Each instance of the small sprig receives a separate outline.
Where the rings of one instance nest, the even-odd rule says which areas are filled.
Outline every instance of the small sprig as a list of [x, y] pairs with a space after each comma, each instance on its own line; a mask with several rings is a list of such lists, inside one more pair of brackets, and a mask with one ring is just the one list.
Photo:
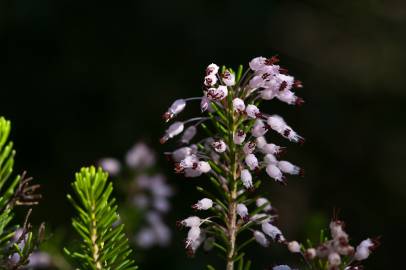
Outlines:
[[[277, 99], [291, 105], [300, 105], [304, 102], [291, 90], [302, 88], [302, 83], [287, 74], [287, 70], [276, 64], [280, 60], [276, 57], [268, 58], [256, 57], [249, 64], [250, 68], [244, 72], [241, 65], [236, 73], [233, 69], [210, 64], [206, 69], [203, 85], [203, 96], [176, 100], [163, 115], [163, 119], [167, 122], [173, 119], [185, 109], [188, 102], [200, 99], [200, 107], [205, 116], [191, 118], [185, 121], [176, 121], [168, 127], [160, 140], [161, 144], [181, 134], [182, 147], [168, 154], [174, 162], [175, 172], [191, 179], [205, 174], [213, 185], [215, 193], [209, 192], [206, 188], [197, 187], [206, 196], [192, 206], [198, 211], [210, 211], [213, 216], [209, 219], [200, 219], [194, 215], [178, 223], [189, 228], [185, 246], [189, 254], [194, 254], [199, 246], [209, 239], [213, 243], [209, 246], [219, 249], [224, 255], [227, 270], [233, 270], [236, 262], [245, 267], [251, 263], [243, 264], [243, 248], [255, 240], [264, 247], [269, 245], [269, 238], [280, 243], [285, 243], [285, 238], [275, 223], [277, 217], [276, 212], [267, 199], [254, 195], [253, 191], [261, 185], [257, 175], [263, 170], [279, 184], [286, 184], [286, 175], [303, 175], [303, 170], [289, 162], [279, 159], [285, 148], [267, 141], [266, 136], [271, 129], [290, 141], [303, 143], [304, 139], [299, 135], [277, 114], [268, 114], [260, 110], [259, 105], [265, 100]], [[194, 144], [188, 145], [198, 135], [197, 128], [203, 129], [208, 137], [201, 138]], [[241, 234], [245, 231], [252, 232], [252, 236], [241, 243]]]
[[19, 225], [11, 225], [14, 215], [15, 206], [28, 205], [36, 205], [41, 197], [37, 192], [40, 186], [31, 184], [32, 178], [26, 178], [26, 172], [11, 179], [13, 169], [15, 152], [13, 149], [13, 143], [8, 141], [11, 128], [10, 122], [0, 116], [0, 269], [20, 269], [28, 264], [32, 253], [36, 250], [43, 239], [44, 229], [44, 224], [41, 224], [37, 232], [33, 232], [33, 227], [28, 221], [31, 214], [31, 208], [27, 213], [25, 221], [22, 227]]
[[112, 183], [108, 181], [108, 174], [94, 167], [82, 168], [80, 172], [76, 174], [76, 181], [71, 184], [76, 194], [76, 200], [70, 195], [66, 196], [78, 213], [77, 217], [73, 218], [72, 224], [77, 233], [81, 236], [82, 242], [80, 245], [80, 249], [72, 252], [65, 248], [64, 251], [79, 263], [81, 269], [91, 269], [102, 270], [107, 269], [124, 270], [134, 270], [138, 268], [129, 257], [132, 252], [128, 244], [128, 241], [123, 232], [124, 224], [118, 224], [119, 218], [117, 211], [116, 200], [111, 195], [113, 188]]

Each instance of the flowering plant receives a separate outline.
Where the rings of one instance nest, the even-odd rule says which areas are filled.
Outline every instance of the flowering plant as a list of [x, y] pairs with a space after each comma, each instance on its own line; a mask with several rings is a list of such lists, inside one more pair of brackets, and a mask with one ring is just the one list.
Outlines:
[[[288, 242], [276, 223], [278, 214], [267, 198], [254, 191], [260, 187], [259, 174], [264, 170], [269, 177], [279, 184], [286, 185], [286, 175], [303, 175], [303, 169], [281, 158], [286, 148], [268, 141], [267, 135], [272, 131], [294, 143], [304, 143], [304, 139], [288, 125], [280, 115], [263, 112], [260, 108], [261, 102], [276, 99], [291, 105], [301, 105], [305, 102], [295, 94], [294, 89], [299, 89], [303, 87], [301, 82], [288, 74], [288, 70], [280, 66], [278, 56], [269, 58], [258, 57], [251, 60], [248, 69], [244, 71], [241, 65], [237, 71], [224, 66], [221, 68], [215, 64], [210, 64], [206, 69], [203, 85], [203, 96], [176, 100], [162, 116], [167, 123], [172, 120], [185, 109], [187, 103], [200, 99], [200, 108], [204, 116], [196, 117], [183, 121], [176, 121], [169, 126], [160, 140], [161, 144], [181, 134], [182, 147], [168, 153], [174, 162], [175, 172], [191, 178], [198, 177], [205, 174], [214, 188], [213, 192], [200, 186], [196, 188], [205, 195], [191, 207], [198, 211], [210, 211], [206, 217], [190, 216], [178, 222], [179, 226], [188, 228], [185, 246], [189, 254], [193, 255], [202, 243], [205, 250], [216, 248], [224, 255], [227, 270], [234, 270], [237, 263], [240, 269], [250, 269], [251, 262], [244, 259], [244, 248], [254, 240], [264, 247], [269, 246], [271, 240], [285, 245], [293, 252], [300, 252], [301, 246], [295, 241]], [[189, 144], [197, 134], [197, 128], [201, 128], [207, 136], [200, 138], [195, 143]], [[288, 269], [287, 266], [279, 266], [274, 269]], [[242, 235], [251, 234], [248, 238]], [[215, 269], [211, 265], [208, 269]]]

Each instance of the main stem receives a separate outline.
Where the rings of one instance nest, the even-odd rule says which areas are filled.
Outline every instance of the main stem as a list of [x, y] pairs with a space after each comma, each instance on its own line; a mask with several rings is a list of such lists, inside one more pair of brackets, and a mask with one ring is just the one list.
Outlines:
[[236, 222], [237, 218], [236, 213], [237, 201], [236, 203], [237, 195], [237, 191], [233, 189], [231, 192], [231, 200], [229, 206], [228, 234], [229, 239], [229, 247], [227, 257], [227, 270], [234, 270], [234, 260], [236, 248], [235, 249], [236, 239], [236, 232], [237, 234]]
[[229, 138], [230, 154], [230, 174], [229, 178], [230, 184], [230, 193], [228, 209], [228, 222], [227, 226], [228, 232], [228, 238], [227, 263], [226, 270], [234, 270], [234, 260], [236, 253], [236, 245], [237, 223], [237, 179], [238, 181], [237, 172], [237, 161], [238, 159], [237, 154], [233, 140], [233, 135], [236, 131], [234, 112], [232, 106], [229, 106], [229, 128], [230, 134]]
[[91, 229], [90, 227], [92, 246], [92, 253], [93, 261], [97, 270], [101, 270], [102, 269], [102, 265], [100, 261], [99, 262], [100, 256], [100, 251], [99, 247], [97, 243], [97, 227], [96, 220], [95, 209], [96, 207], [94, 203], [93, 203], [91, 207]]

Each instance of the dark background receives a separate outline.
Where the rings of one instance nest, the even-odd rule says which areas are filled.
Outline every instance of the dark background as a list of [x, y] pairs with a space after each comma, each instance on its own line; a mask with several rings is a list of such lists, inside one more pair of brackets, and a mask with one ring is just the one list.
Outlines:
[[[405, 195], [405, 112], [406, 100], [404, 74], [406, 66], [406, 4], [402, 1], [365, 0], [247, 1], [101, 1], [1, 0], [0, 5], [0, 113], [13, 122], [12, 136], [17, 150], [17, 171], [25, 169], [42, 184], [44, 200], [34, 213], [34, 221], [45, 220], [52, 231], [69, 225], [73, 210], [64, 198], [74, 174], [81, 166], [93, 164], [98, 158], [108, 155], [120, 157], [137, 139], [144, 139], [159, 152], [172, 148], [159, 146], [157, 141], [164, 129], [160, 116], [175, 98], [201, 95], [200, 87], [205, 66], [212, 62], [234, 66], [247, 63], [254, 56], [279, 54], [283, 65], [306, 85], [300, 94], [306, 101], [305, 106], [298, 109], [272, 101], [263, 110], [280, 113], [307, 139], [305, 146], [290, 145], [287, 159], [306, 168], [307, 176], [303, 179], [291, 178], [288, 186], [265, 185], [264, 190], [282, 213], [281, 222], [289, 238], [303, 239], [324, 226], [336, 207], [341, 209], [340, 217], [347, 221], [348, 229], [355, 243], [369, 236], [382, 235], [383, 246], [366, 263], [367, 269], [402, 269], [404, 265]], [[141, 265], [143, 269], [202, 269], [206, 262], [213, 262], [213, 256], [199, 254], [196, 259], [187, 259], [182, 247], [183, 232], [175, 232], [177, 238], [169, 249], [149, 251]], [[192, 191], [195, 184], [172, 174], [170, 165], [162, 159], [161, 164], [178, 190], [170, 220], [171, 224], [190, 213], [189, 206], [199, 197]], [[252, 247], [255, 269], [293, 260], [293, 255]], [[182, 117], [193, 116], [189, 110]]]

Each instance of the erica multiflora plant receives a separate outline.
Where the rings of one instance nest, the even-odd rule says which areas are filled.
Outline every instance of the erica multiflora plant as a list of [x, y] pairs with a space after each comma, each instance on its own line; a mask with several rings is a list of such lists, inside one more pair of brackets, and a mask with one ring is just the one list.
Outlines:
[[[245, 71], [241, 65], [236, 72], [232, 69], [211, 64], [207, 67], [203, 83], [203, 96], [176, 100], [163, 115], [164, 120], [168, 122], [174, 119], [185, 107], [187, 103], [200, 99], [200, 108], [203, 115], [183, 121], [176, 121], [169, 126], [160, 141], [164, 143], [182, 133], [180, 141], [184, 146], [169, 153], [175, 163], [175, 171], [187, 177], [198, 177], [205, 173], [207, 181], [212, 184], [216, 192], [210, 192], [206, 186], [198, 188], [205, 196], [192, 205], [195, 210], [210, 212], [205, 215], [194, 215], [182, 220], [178, 224], [189, 229], [185, 243], [186, 248], [192, 255], [203, 242], [206, 250], [214, 247], [220, 250], [224, 255], [227, 270], [232, 270], [237, 262], [242, 269], [249, 269], [250, 262], [244, 263], [244, 247], [255, 240], [263, 246], [268, 246], [270, 239], [276, 242], [287, 244], [284, 236], [275, 223], [277, 215], [269, 200], [263, 197], [260, 191], [254, 192], [260, 185], [259, 176], [261, 171], [265, 171], [269, 178], [280, 184], [286, 184], [286, 175], [298, 175], [304, 173], [299, 167], [279, 158], [286, 148], [275, 144], [266, 139], [269, 133], [275, 132], [293, 143], [303, 143], [304, 139], [289, 126], [282, 117], [276, 114], [270, 114], [260, 109], [260, 105], [265, 101], [277, 99], [290, 105], [301, 105], [304, 101], [293, 93], [294, 89], [302, 88], [302, 83], [287, 74], [287, 70], [278, 65], [279, 59], [275, 56], [270, 58], [258, 57], [253, 59]], [[204, 131], [206, 136], [199, 137], [197, 142], [190, 144], [197, 133], [197, 129]]]
[[138, 248], [147, 249], [155, 246], [166, 247], [170, 242], [171, 236], [171, 232], [165, 221], [165, 216], [171, 208], [170, 199], [174, 193], [172, 187], [167, 183], [166, 178], [163, 174], [159, 173], [157, 163], [155, 152], [143, 142], [138, 142], [127, 152], [123, 162], [111, 157], [100, 160], [101, 167], [108, 172], [113, 178], [126, 198], [124, 203], [120, 204], [120, 217], [124, 222], [131, 242], [135, 243]]
[[34, 266], [33, 252], [37, 249], [40, 243], [43, 239], [44, 229], [43, 223], [38, 230], [34, 230], [32, 225], [28, 222], [31, 212], [31, 208], [27, 213], [25, 220], [23, 224], [13, 224], [15, 213], [15, 208], [19, 206], [30, 206], [38, 204], [41, 195], [37, 193], [40, 185], [32, 184], [32, 178], [27, 176], [25, 172], [20, 175], [12, 176], [15, 152], [13, 148], [13, 143], [8, 140], [11, 129], [10, 121], [0, 116], [0, 269], [20, 269], [29, 264], [32, 259], [31, 266]]
[[100, 168], [90, 167], [88, 168], [82, 168], [80, 172], [76, 174], [76, 180], [72, 184], [75, 194], [76, 199], [70, 195], [67, 196], [77, 212], [78, 216], [72, 219], [72, 225], [81, 238], [80, 246], [72, 252], [65, 248], [65, 252], [76, 261], [80, 269], [109, 270], [134, 270], [138, 268], [130, 257], [132, 251], [129, 246], [128, 241], [124, 233], [124, 224], [120, 224], [117, 212], [117, 206], [116, 201], [111, 195], [113, 191], [112, 183], [108, 181], [108, 174]]

